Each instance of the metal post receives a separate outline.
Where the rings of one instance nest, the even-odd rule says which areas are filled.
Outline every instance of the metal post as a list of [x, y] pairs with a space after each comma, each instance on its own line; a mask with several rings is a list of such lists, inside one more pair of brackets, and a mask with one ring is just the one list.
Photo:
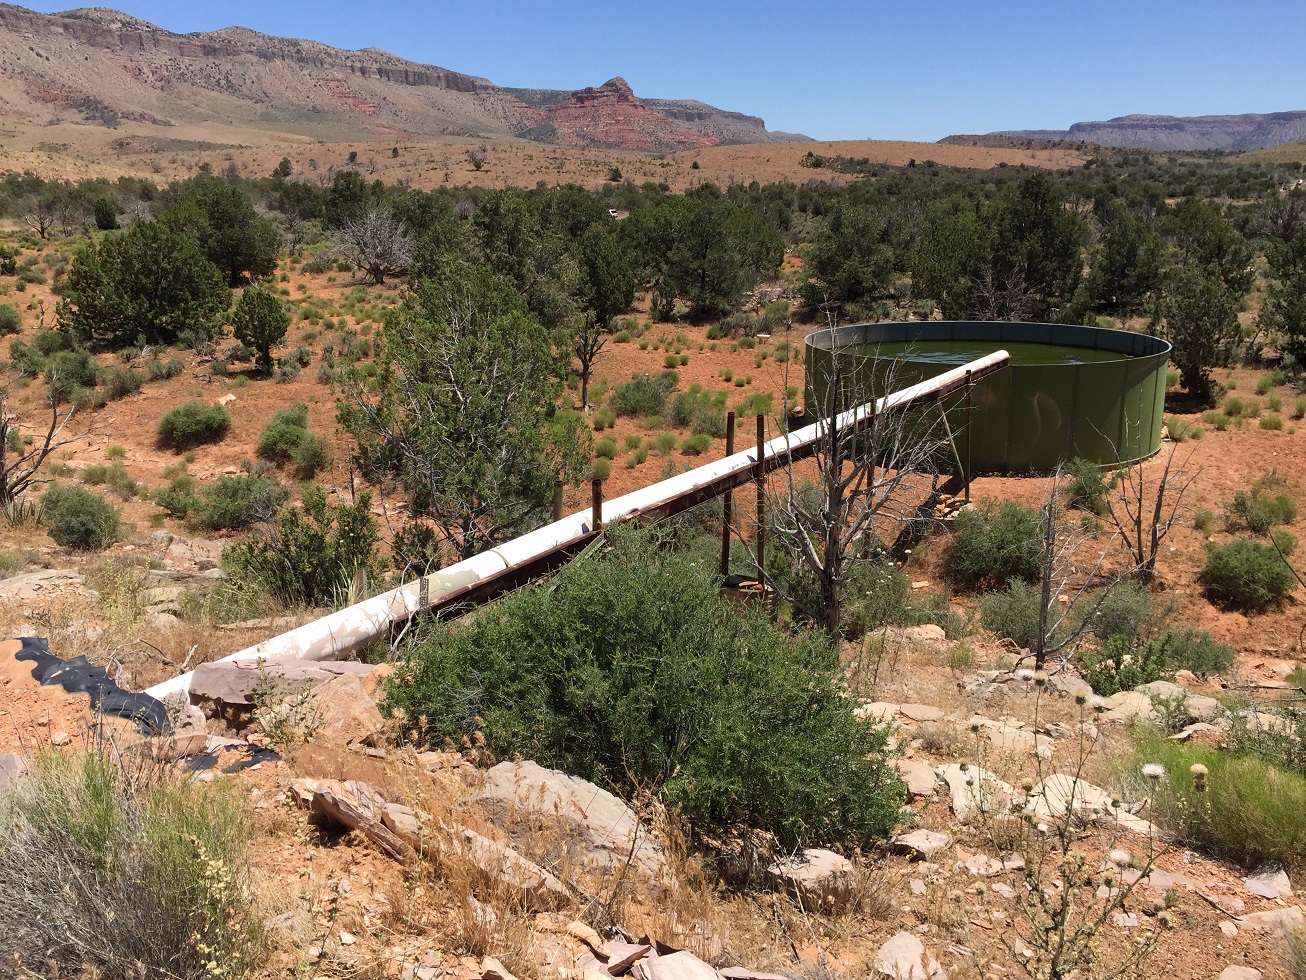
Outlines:
[[756, 546], [757, 580], [765, 584], [764, 541], [765, 495], [764, 462], [763, 456], [765, 447], [765, 415], [757, 414], [756, 421], [757, 456], [755, 481], [756, 487], [756, 509], [757, 529]]
[[603, 529], [602, 513], [603, 498], [602, 491], [603, 480], [595, 478], [592, 482], [592, 493], [591, 514], [592, 530], [597, 533]]
[[559, 478], [555, 480], [554, 492], [552, 502], [552, 520], [556, 522], [562, 519], [564, 506], [564, 492], [565, 486], [563, 480]]
[[972, 372], [968, 369], [965, 373], [966, 439], [965, 438], [966, 451], [964, 482], [964, 500], [970, 504], [970, 498], [972, 466], [972, 433], [973, 427], [972, 406]]
[[[723, 497], [720, 574], [723, 581], [729, 575], [732, 513], [732, 492], [727, 490]], [[727, 457], [734, 454], [736, 416], [731, 410], [727, 415], [726, 450]]]

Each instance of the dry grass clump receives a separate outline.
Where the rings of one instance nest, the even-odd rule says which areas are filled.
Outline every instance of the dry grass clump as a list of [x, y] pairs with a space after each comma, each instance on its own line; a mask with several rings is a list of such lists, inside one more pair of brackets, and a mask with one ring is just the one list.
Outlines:
[[34, 758], [30, 769], [0, 802], [0, 931], [10, 952], [2, 968], [6, 975], [22, 978], [77, 975], [127, 978], [166, 977], [180, 980], [246, 977], [257, 964], [261, 948], [261, 918], [255, 913], [253, 882], [248, 850], [251, 831], [248, 811], [233, 794], [215, 786], [179, 781], [151, 762], [124, 761], [101, 750], [75, 754], [46, 753]]

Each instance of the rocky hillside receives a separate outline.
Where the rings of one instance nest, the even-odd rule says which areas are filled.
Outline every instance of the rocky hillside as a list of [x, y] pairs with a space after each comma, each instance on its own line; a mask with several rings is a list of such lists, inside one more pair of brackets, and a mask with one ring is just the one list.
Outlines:
[[[1002, 131], [988, 135], [1023, 139], [1086, 141], [1107, 147], [1135, 148], [1169, 151], [1200, 150], [1248, 151], [1306, 140], [1306, 110], [1275, 113], [1182, 117], [1136, 114], [1100, 121], [1075, 123], [1067, 130]], [[958, 138], [950, 137], [945, 142]]]
[[502, 88], [485, 79], [408, 61], [379, 50], [344, 51], [313, 41], [273, 37], [240, 27], [181, 36], [107, 8], [84, 8], [50, 16], [0, 3], [0, 117], [38, 126], [62, 119], [115, 127], [124, 120], [159, 128], [209, 123], [249, 132], [251, 143], [273, 135], [297, 135], [329, 140], [406, 137], [412, 135], [519, 136], [557, 145], [665, 151], [700, 148], [727, 142], [768, 142], [804, 138], [767, 132], [763, 120], [696, 103], [638, 99], [622, 79], [574, 92]]

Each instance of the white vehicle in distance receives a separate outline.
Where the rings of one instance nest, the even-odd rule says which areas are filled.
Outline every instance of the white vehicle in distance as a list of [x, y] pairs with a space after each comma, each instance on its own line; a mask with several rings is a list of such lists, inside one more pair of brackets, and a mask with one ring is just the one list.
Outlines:
[[615, 209], [608, 209], [608, 213], [610, 217], [614, 218], [618, 218], [618, 211]]

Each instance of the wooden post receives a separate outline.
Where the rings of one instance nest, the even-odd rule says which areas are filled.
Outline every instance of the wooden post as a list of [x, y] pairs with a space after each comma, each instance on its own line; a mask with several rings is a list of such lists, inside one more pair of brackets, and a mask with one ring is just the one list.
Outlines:
[[756, 509], [757, 529], [756, 546], [757, 580], [765, 584], [764, 567], [764, 529], [763, 525], [765, 514], [765, 474], [763, 457], [765, 444], [765, 416], [759, 413], [756, 418], [756, 434], [757, 454], [755, 484], [756, 488]]
[[603, 529], [602, 510], [603, 499], [602, 488], [603, 480], [596, 478], [592, 480], [592, 531], [599, 532]]
[[[720, 573], [723, 582], [729, 574], [730, 560], [730, 545], [732, 513], [732, 491], [726, 491], [723, 498]], [[726, 457], [734, 455], [736, 415], [731, 410], [727, 415], [726, 450]]]

